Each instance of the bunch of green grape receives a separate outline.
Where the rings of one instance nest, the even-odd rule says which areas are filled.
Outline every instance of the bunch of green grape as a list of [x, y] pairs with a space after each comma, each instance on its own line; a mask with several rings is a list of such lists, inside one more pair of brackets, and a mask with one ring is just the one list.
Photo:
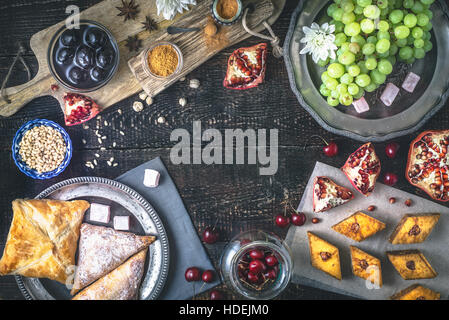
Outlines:
[[321, 75], [322, 83], [320, 90], [321, 94], [326, 97], [329, 105], [334, 106], [341, 104], [347, 106], [351, 105], [355, 99], [359, 99], [367, 92], [373, 92], [381, 85], [385, 83], [388, 75], [393, 72], [393, 67], [398, 60], [410, 64], [414, 63], [416, 59], [423, 59], [426, 53], [432, 50], [431, 34], [433, 14], [429, 7], [436, 0], [334, 0], [327, 10], [327, 14], [332, 19], [329, 23], [335, 25], [335, 44], [338, 48], [336, 60], [319, 61], [319, 65], [328, 69]]

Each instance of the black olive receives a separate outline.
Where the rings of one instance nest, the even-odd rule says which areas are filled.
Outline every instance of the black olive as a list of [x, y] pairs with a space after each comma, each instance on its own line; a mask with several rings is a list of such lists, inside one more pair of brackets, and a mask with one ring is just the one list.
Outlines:
[[77, 35], [75, 31], [70, 29], [65, 31], [64, 31], [60, 38], [61, 44], [64, 46], [72, 47], [79, 43], [79, 40]]
[[98, 67], [95, 67], [91, 69], [90, 75], [92, 80], [97, 82], [100, 81], [104, 80], [106, 76], [106, 72], [102, 69]]
[[106, 42], [107, 38], [106, 34], [102, 31], [98, 29], [94, 28], [93, 28], [86, 30], [85, 39], [86, 43], [91, 47], [96, 49], [102, 47]]
[[71, 69], [70, 69], [68, 74], [68, 78], [72, 83], [77, 84], [78, 84], [86, 80], [87, 76], [86, 72], [80, 68], [76, 66]]
[[73, 62], [74, 54], [74, 50], [70, 48], [67, 48], [63, 47], [59, 49], [56, 54], [56, 59], [59, 64], [65, 64], [65, 65], [69, 64]]
[[79, 47], [76, 53], [76, 61], [79, 66], [85, 69], [86, 69], [93, 65], [94, 54], [92, 50], [88, 47], [84, 46], [80, 46], [82, 47]]
[[114, 54], [110, 49], [106, 49], [98, 52], [97, 57], [97, 65], [102, 68], [106, 68], [110, 67], [112, 62], [114, 58]]

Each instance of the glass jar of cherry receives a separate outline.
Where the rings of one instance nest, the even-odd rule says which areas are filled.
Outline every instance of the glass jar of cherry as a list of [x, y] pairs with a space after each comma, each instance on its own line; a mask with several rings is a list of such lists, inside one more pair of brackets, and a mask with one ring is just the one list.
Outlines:
[[243, 297], [249, 299], [269, 300], [275, 297], [281, 293], [287, 286], [292, 276], [293, 264], [290, 250], [283, 240], [271, 233], [263, 231], [247, 231], [233, 238], [225, 248], [220, 262], [222, 280], [231, 288]]

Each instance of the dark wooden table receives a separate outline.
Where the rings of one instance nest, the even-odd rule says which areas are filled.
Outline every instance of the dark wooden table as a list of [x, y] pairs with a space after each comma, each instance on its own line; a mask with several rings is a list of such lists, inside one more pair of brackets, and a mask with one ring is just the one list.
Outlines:
[[[36, 181], [27, 177], [16, 168], [11, 156], [11, 142], [16, 131], [23, 123], [36, 118], [45, 118], [64, 124], [63, 115], [56, 101], [50, 97], [37, 98], [12, 117], [0, 118], [0, 250], [3, 250], [12, 217], [11, 202], [14, 198], [32, 197], [56, 182], [79, 176], [98, 176], [112, 179], [148, 160], [161, 156], [178, 187], [181, 195], [198, 231], [216, 222], [221, 234], [221, 242], [217, 245], [206, 246], [213, 261], [218, 265], [222, 247], [231, 237], [244, 230], [260, 228], [272, 231], [283, 237], [287, 231], [274, 226], [274, 216], [283, 211], [282, 201], [287, 198], [296, 206], [317, 160], [336, 166], [341, 166], [348, 155], [362, 143], [330, 134], [324, 130], [304, 111], [291, 91], [284, 62], [270, 55], [265, 83], [257, 88], [242, 92], [226, 90], [222, 86], [228, 55], [240, 45], [248, 46], [261, 41], [255, 38], [251, 38], [238, 45], [227, 49], [190, 74], [186, 79], [199, 79], [202, 85], [196, 90], [189, 88], [186, 82], [179, 82], [156, 97], [153, 105], [136, 114], [131, 104], [138, 99], [137, 95], [123, 101], [103, 112], [100, 118], [112, 124], [106, 127], [102, 125], [99, 131], [108, 138], [103, 144], [99, 144], [92, 128], [86, 130], [79, 126], [67, 128], [74, 144], [74, 154], [70, 165], [63, 174], [49, 181]], [[175, 144], [169, 140], [172, 129], [184, 128], [191, 132], [194, 120], [201, 120], [203, 129], [212, 128], [223, 129], [279, 129], [279, 170], [275, 176], [260, 176], [256, 165], [173, 165], [169, 158], [170, 148]], [[27, 44], [33, 34], [64, 19], [66, 6], [74, 1], [38, 0], [18, 1], [0, 0], [0, 80], [3, 80], [18, 48], [18, 41]], [[381, 159], [384, 172], [397, 172], [400, 178], [397, 186], [405, 191], [421, 193], [406, 182], [404, 176], [408, 146], [416, 133], [396, 140], [401, 146], [399, 156], [394, 160], [387, 160], [384, 151], [385, 144], [375, 144]], [[341, 299], [345, 297], [315, 289], [291, 284], [280, 297], [284, 299]], [[288, 0], [282, 15], [274, 26], [275, 33], [284, 39], [297, 1]], [[23, 299], [12, 276], [0, 277], [0, 299]], [[341, 149], [336, 158], [326, 158], [321, 152], [321, 144], [315, 139], [308, 143], [309, 138], [316, 134], [335, 140]], [[445, 107], [425, 125], [424, 129], [448, 129], [449, 111]], [[9, 86], [21, 84], [26, 80], [26, 73], [20, 65], [15, 70]], [[24, 59], [30, 64], [34, 75], [37, 71], [37, 63], [29, 47]], [[86, 167], [85, 162], [94, 159], [96, 153], [100, 153], [99, 165], [93, 170]], [[76, 1], [82, 10], [98, 2], [94, 0]], [[177, 102], [183, 96], [189, 103], [182, 108]], [[113, 156], [118, 167], [110, 167], [106, 163]], [[166, 119], [166, 123], [158, 124], [157, 119], [161, 116]], [[125, 137], [119, 134], [120, 130], [126, 131]], [[233, 294], [224, 288], [229, 298]], [[96, 127], [94, 119], [90, 127]]]

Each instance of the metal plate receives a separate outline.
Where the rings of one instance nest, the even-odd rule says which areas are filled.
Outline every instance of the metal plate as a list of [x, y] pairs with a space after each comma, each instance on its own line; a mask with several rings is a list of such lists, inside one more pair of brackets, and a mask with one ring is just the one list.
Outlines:
[[[85, 213], [84, 221], [92, 224], [112, 227], [112, 217], [116, 215], [128, 215], [131, 219], [131, 232], [141, 235], [155, 235], [158, 239], [150, 246], [146, 263], [146, 267], [139, 294], [139, 299], [144, 300], [156, 299], [162, 290], [168, 274], [169, 266], [169, 247], [167, 235], [160, 219], [156, 212], [147, 201], [131, 188], [112, 180], [95, 177], [80, 177], [67, 180], [54, 185], [45, 190], [36, 197], [36, 199], [48, 198], [62, 200], [71, 200], [80, 199], [103, 204], [111, 206], [111, 223], [105, 224], [93, 223], [89, 221], [89, 211]], [[27, 300], [37, 300], [70, 299], [71, 295], [65, 285], [58, 282], [47, 279], [29, 278], [16, 275], [16, 282]]]
[[382, 92], [385, 85], [381, 87], [373, 93], [367, 94], [367, 98], [372, 108], [368, 113], [357, 114], [352, 106], [334, 108], [329, 106], [319, 92], [320, 76], [324, 70], [316, 65], [309, 55], [299, 55], [302, 45], [298, 41], [303, 37], [302, 26], [310, 26], [314, 21], [322, 23], [325, 16], [327, 7], [331, 2], [324, 0], [301, 0], [293, 15], [284, 46], [284, 56], [292, 89], [296, 95], [300, 103], [314, 118], [318, 123], [328, 131], [362, 141], [381, 142], [414, 132], [418, 129], [445, 104], [449, 95], [449, 61], [447, 57], [449, 53], [449, 12], [446, 3], [442, 0], [438, 0], [431, 6], [434, 14], [432, 37], [434, 48], [424, 59], [418, 60], [411, 66], [397, 63], [394, 71], [387, 81], [395, 83], [400, 88], [407, 71], [412, 71], [420, 75], [422, 79], [414, 93], [410, 94], [402, 90], [400, 95], [391, 107], [386, 107], [378, 98]]

